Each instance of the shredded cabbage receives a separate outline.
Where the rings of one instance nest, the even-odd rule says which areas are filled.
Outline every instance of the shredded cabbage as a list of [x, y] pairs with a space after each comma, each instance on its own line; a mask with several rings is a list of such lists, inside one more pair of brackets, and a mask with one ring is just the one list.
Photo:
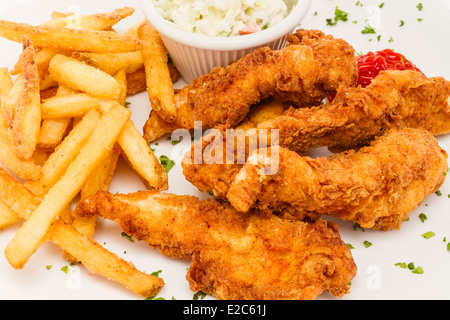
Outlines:
[[221, 37], [235, 36], [243, 33], [248, 33], [272, 27], [286, 18], [290, 11], [290, 9], [285, 0], [153, 0], [156, 7], [161, 16], [183, 30], [210, 36]]

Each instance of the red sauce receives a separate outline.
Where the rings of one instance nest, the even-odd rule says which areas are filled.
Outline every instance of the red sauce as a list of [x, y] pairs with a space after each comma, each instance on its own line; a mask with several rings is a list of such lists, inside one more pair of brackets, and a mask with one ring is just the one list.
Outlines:
[[368, 86], [371, 82], [381, 71], [386, 70], [413, 70], [421, 72], [412, 62], [407, 59], [401, 54], [397, 53], [390, 49], [384, 49], [386, 50], [379, 51], [375, 53], [369, 52], [366, 54], [358, 57], [359, 76], [358, 85], [364, 87]]

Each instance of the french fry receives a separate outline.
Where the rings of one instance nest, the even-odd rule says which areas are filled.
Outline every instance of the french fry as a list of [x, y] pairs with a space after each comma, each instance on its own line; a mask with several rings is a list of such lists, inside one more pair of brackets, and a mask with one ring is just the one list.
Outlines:
[[[118, 139], [118, 142], [122, 149], [123, 158], [136, 173], [148, 189], [163, 191], [168, 189], [168, 177], [165, 170], [144, 139], [131, 120], [129, 120], [124, 127]], [[100, 108], [103, 112], [107, 112], [110, 108], [115, 106], [118, 103], [114, 101], [102, 101], [100, 104]]]
[[147, 90], [145, 69], [141, 69], [133, 73], [127, 74], [127, 94], [128, 96], [132, 96], [145, 91]]
[[[61, 143], [69, 129], [69, 128], [72, 123], [72, 119], [68, 118], [61, 119], [43, 119], [41, 126], [40, 134], [38, 142], [38, 148], [46, 150], [53, 150]], [[71, 94], [75, 92], [71, 89], [62, 85], [59, 85], [56, 92], [55, 96], [61, 96]], [[41, 99], [42, 97], [42, 91], [41, 93]], [[41, 106], [41, 112], [42, 110], [42, 104]]]
[[52, 19], [42, 24], [42, 26], [53, 27], [65, 27], [71, 25], [77, 28], [88, 30], [99, 30], [97, 31], [108, 30], [112, 28], [112, 27], [124, 19], [132, 15], [136, 11], [130, 7], [124, 7], [114, 10], [113, 12], [92, 14], [90, 15], [84, 15], [66, 14], [58, 12], [52, 12]]
[[101, 117], [100, 113], [96, 110], [92, 110], [83, 117], [83, 118], [74, 128], [50, 156], [45, 164], [41, 169], [41, 175], [40, 179], [32, 181], [26, 181], [24, 185], [37, 196], [42, 197], [48, 192], [61, 177], [72, 162], [81, 151], [88, 138], [98, 125]]
[[35, 55], [35, 48], [29, 40], [25, 39], [23, 46], [23, 63], [24, 87], [15, 110], [14, 119], [12, 127], [13, 145], [13, 149], [18, 156], [23, 160], [30, 158], [32, 156], [37, 145], [41, 123], [40, 96], [40, 80], [37, 68], [34, 61]]
[[147, 143], [149, 144], [165, 135], [165, 134], [170, 133], [177, 129], [176, 126], [163, 120], [154, 110], [151, 110], [149, 117], [144, 126], [143, 131], [143, 136]]
[[12, 127], [14, 121], [15, 109], [19, 102], [20, 98], [23, 93], [25, 83], [25, 79], [22, 74], [15, 80], [12, 88], [7, 94], [2, 97], [2, 112], [8, 125], [8, 126]]
[[[139, 271], [130, 263], [123, 260], [113, 253], [107, 250], [91, 238], [83, 235], [76, 231], [73, 226], [65, 224], [64, 222], [59, 220], [52, 225], [47, 238], [82, 263], [90, 272], [98, 274], [118, 283], [129, 289], [133, 292], [143, 297], [151, 297], [156, 295], [164, 285], [163, 279], [149, 275]], [[28, 219], [33, 211], [40, 205], [41, 199], [35, 196], [30, 192], [21, 184], [10, 176], [6, 171], [0, 168], [0, 199], [5, 202], [6, 206], [13, 211], [23, 219]]]
[[41, 114], [43, 119], [53, 119], [70, 118], [82, 116], [90, 110], [94, 109], [98, 109], [99, 105], [98, 100], [90, 95], [89, 94], [79, 93], [80, 94], [62, 95], [58, 95], [43, 102], [41, 106]]
[[124, 52], [135, 51], [140, 48], [140, 42], [130, 35], [120, 34], [109, 31], [101, 31], [52, 27], [35, 26], [0, 20], [0, 36], [12, 41], [21, 43], [24, 36], [27, 36], [36, 47], [44, 47], [59, 48], [64, 50], [96, 52]]
[[9, 208], [1, 199], [0, 202], [0, 229], [3, 229], [9, 226], [21, 221], [22, 220], [20, 216]]
[[44, 119], [42, 122], [37, 148], [48, 150], [54, 150], [62, 142], [68, 131], [73, 119], [67, 118], [65, 119]]
[[[93, 195], [100, 191], [109, 191], [109, 187], [113, 176], [116, 169], [118, 160], [121, 152], [120, 146], [116, 144], [108, 156], [106, 160], [99, 165], [89, 177], [81, 190], [80, 197], [82, 200], [88, 196]], [[74, 218], [72, 224], [81, 234], [92, 237], [94, 233], [97, 218], [96, 216], [84, 217], [79, 217], [74, 215]]]
[[0, 97], [2, 97], [4, 96], [12, 89], [13, 85], [13, 81], [9, 72], [8, 68], [0, 68]]
[[34, 180], [38, 179], [41, 175], [41, 168], [31, 159], [23, 160], [17, 157], [17, 156], [12, 148], [12, 142], [10, 136], [8, 132], [9, 128], [7, 124], [3, 114], [0, 112], [0, 161], [10, 172], [19, 177], [26, 180]]
[[95, 97], [103, 99], [117, 99], [121, 96], [122, 88], [120, 84], [110, 75], [94, 67], [88, 65], [75, 59], [61, 55], [56, 55], [50, 63], [49, 70], [50, 73], [58, 83], [71, 87], [72, 89], [81, 91], [90, 94]]
[[170, 123], [174, 122], [177, 115], [177, 111], [175, 103], [175, 96], [171, 77], [168, 65], [168, 54], [159, 34], [148, 22], [144, 22], [138, 29], [139, 36], [142, 42], [142, 46], [141, 50], [143, 55], [146, 74], [147, 89], [152, 107], [164, 120]]
[[94, 131], [89, 138], [77, 157], [73, 161], [59, 181], [54, 185], [44, 197], [42, 201], [30, 217], [23, 225], [8, 244], [5, 250], [5, 254], [8, 261], [14, 268], [18, 269], [23, 268], [26, 263], [33, 254], [46, 239], [46, 235], [49, 230], [51, 225], [71, 202], [81, 189], [87, 178], [92, 172], [106, 157], [116, 142], [123, 128], [130, 117], [130, 112], [121, 106], [114, 106], [103, 115]]
[[102, 53], [80, 52], [73, 52], [72, 57], [78, 60], [82, 61], [99, 69], [111, 75], [115, 75], [123, 68], [127, 74], [136, 72], [144, 67], [144, 62], [142, 54], [140, 50], [139, 51], [116, 53]]
[[127, 90], [127, 75], [124, 69], [121, 69], [114, 77], [115, 79], [120, 85], [122, 89], [121, 94], [118, 98], [117, 100], [119, 103], [121, 105], [125, 107], [126, 106]]

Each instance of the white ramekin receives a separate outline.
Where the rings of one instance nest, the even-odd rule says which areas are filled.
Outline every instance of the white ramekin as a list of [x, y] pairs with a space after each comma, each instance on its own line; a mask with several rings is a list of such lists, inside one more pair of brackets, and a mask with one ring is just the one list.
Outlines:
[[288, 35], [295, 31], [308, 12], [311, 5], [311, 0], [299, 0], [290, 13], [283, 21], [272, 27], [254, 34], [223, 38], [225, 37], [212, 37], [181, 30], [164, 19], [155, 8], [152, 0], [141, 0], [142, 10], [147, 19], [158, 31], [174, 63], [185, 81], [189, 83], [200, 76], [208, 73], [216, 66], [223, 67], [251, 52], [258, 48], [265, 47], [269, 47], [274, 50], [282, 48], [285, 44], [285, 40]]

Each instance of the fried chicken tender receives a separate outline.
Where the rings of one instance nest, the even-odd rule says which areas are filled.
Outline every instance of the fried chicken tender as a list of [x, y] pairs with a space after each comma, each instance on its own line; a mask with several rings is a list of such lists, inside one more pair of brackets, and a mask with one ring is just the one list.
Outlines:
[[[437, 191], [444, 181], [447, 171], [447, 153], [440, 148], [434, 136], [424, 129], [409, 128], [402, 130], [391, 130], [375, 140], [372, 144], [357, 151], [353, 150], [326, 157], [314, 159], [300, 156], [296, 153], [280, 147], [272, 148], [269, 153], [272, 157], [264, 156], [257, 152], [249, 158], [246, 164], [237, 175], [229, 190], [227, 198], [238, 211], [247, 212], [252, 206], [264, 211], [279, 211], [287, 217], [301, 219], [308, 217], [314, 219], [324, 215], [330, 215], [341, 219], [354, 221], [364, 228], [372, 228], [376, 230], [384, 230], [399, 229], [405, 218], [430, 194]], [[267, 161], [279, 161], [276, 174], [268, 175], [264, 170], [268, 165]], [[275, 158], [272, 153], [278, 153]]]
[[260, 125], [259, 129], [279, 129], [280, 145], [302, 154], [312, 149], [322, 147], [328, 147], [333, 151], [339, 151], [367, 144], [375, 137], [380, 135], [390, 128], [404, 128], [408, 127], [425, 128], [435, 135], [440, 135], [450, 133], [450, 82], [441, 77], [427, 78], [422, 73], [408, 70], [402, 71], [382, 71], [367, 88], [342, 88], [332, 102], [323, 106], [308, 108], [290, 109], [283, 116], [272, 119]]
[[219, 125], [229, 125], [233, 127], [239, 124], [247, 115], [251, 107], [265, 98], [274, 97], [282, 101], [288, 101], [303, 106], [310, 106], [320, 104], [323, 99], [336, 92], [340, 86], [355, 86], [358, 76], [358, 71], [355, 51], [348, 43], [341, 39], [336, 39], [317, 30], [300, 30], [289, 39], [296, 39], [296, 44], [292, 44], [280, 50], [272, 50], [268, 48], [261, 48], [231, 64], [223, 68], [218, 67], [208, 74], [197, 79], [179, 91], [175, 97], [177, 109], [177, 118], [174, 124], [177, 128], [190, 130], [194, 128], [194, 121], [201, 121], [204, 129], [214, 128]]
[[[303, 155], [314, 148], [327, 147], [334, 152], [360, 147], [368, 144], [377, 136], [392, 128], [402, 129], [407, 127], [424, 128], [437, 136], [450, 133], [450, 82], [440, 77], [428, 78], [415, 71], [384, 71], [367, 88], [342, 88], [331, 103], [311, 108], [290, 109], [281, 116], [266, 121], [257, 125], [258, 131], [279, 129], [279, 140], [274, 143]], [[208, 136], [203, 139], [187, 153], [183, 162], [183, 172], [187, 180], [203, 192], [213, 192], [215, 196], [225, 198], [231, 183], [244, 164], [234, 161], [226, 163], [226, 159], [212, 163], [206, 151], [216, 140]], [[194, 163], [194, 152], [197, 147], [204, 158]], [[227, 145], [227, 132], [222, 128], [224, 152]], [[250, 155], [247, 148], [246, 158]], [[248, 132], [248, 137], [253, 133]], [[260, 135], [256, 131], [255, 136]]]
[[355, 275], [357, 269], [348, 246], [342, 241], [336, 224], [322, 220], [311, 223], [285, 220], [272, 215], [264, 215], [254, 211], [250, 214], [241, 214], [231, 207], [214, 199], [200, 200], [195, 197], [174, 195], [149, 191], [125, 195], [103, 192], [80, 202], [76, 210], [77, 215], [99, 215], [116, 222], [128, 234], [147, 243], [169, 257], [193, 260], [186, 277], [192, 290], [196, 292], [200, 290], [217, 298], [226, 300], [239, 299], [314, 299], [326, 290], [339, 298], [349, 292], [348, 284]]

